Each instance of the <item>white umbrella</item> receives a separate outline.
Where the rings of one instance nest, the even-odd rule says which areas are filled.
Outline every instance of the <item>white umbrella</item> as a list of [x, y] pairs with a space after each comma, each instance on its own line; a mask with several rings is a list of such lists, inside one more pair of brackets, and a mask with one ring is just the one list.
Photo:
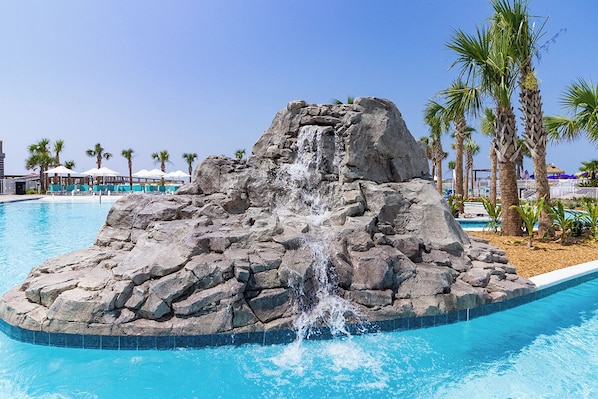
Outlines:
[[106, 167], [102, 167], [100, 168], [93, 168], [86, 171], [82, 172], [83, 175], [92, 176], [117, 176], [120, 174], [119, 173], [110, 169]]
[[177, 171], [166, 173], [164, 176], [165, 179], [178, 180], [183, 180], [186, 178], [192, 176], [180, 170], [177, 170]]
[[149, 172], [145, 169], [141, 169], [143, 170], [139, 170], [139, 171], [132, 174], [133, 177], [142, 178], [147, 178], [147, 173]]
[[49, 169], [43, 173], [50, 174], [55, 174], [63, 176], [69, 175], [73, 176], [74, 175], [79, 175], [79, 173], [66, 167], [62, 165], [59, 165], [59, 166]]
[[147, 171], [147, 176], [145, 177], [152, 179], [160, 179], [165, 176], [165, 172], [164, 172], [159, 169], [154, 169]]

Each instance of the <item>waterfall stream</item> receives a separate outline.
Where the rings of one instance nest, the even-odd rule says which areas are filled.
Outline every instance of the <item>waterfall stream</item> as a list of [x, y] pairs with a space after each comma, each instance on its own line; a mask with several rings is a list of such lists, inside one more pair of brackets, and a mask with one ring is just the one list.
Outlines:
[[321, 184], [325, 176], [337, 171], [335, 157], [334, 138], [323, 138], [325, 128], [314, 126], [305, 126], [300, 131], [297, 142], [297, 158], [295, 163], [284, 165], [281, 169], [281, 179], [291, 198], [286, 204], [282, 205], [282, 214], [293, 215], [288, 217], [301, 217], [302, 221], [307, 224], [306, 232], [303, 238], [303, 247], [309, 249], [313, 257], [313, 278], [308, 282], [302, 280], [296, 288], [301, 312], [294, 322], [297, 333], [298, 340], [310, 337], [315, 328], [324, 327], [328, 328], [333, 336], [340, 335], [349, 335], [346, 323], [346, 316], [357, 318], [356, 311], [350, 302], [338, 295], [338, 286], [336, 282], [331, 260], [332, 252], [330, 246], [331, 232], [323, 222], [331, 216], [329, 200], [323, 196]]

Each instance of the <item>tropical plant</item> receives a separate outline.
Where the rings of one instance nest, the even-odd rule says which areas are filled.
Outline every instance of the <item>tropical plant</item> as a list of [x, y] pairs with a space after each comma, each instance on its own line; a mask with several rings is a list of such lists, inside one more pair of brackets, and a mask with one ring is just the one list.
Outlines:
[[[54, 160], [54, 166], [58, 166], [61, 165], [60, 160], [60, 154], [62, 151], [64, 147], [64, 141], [60, 139], [54, 142], [54, 147], [53, 145], [54, 153], [55, 162]], [[54, 184], [58, 184], [59, 182], [59, 178], [58, 174], [54, 174]]]
[[424, 113], [424, 121], [428, 126], [430, 130], [429, 140], [433, 143], [433, 161], [435, 165], [437, 188], [439, 193], [443, 194], [442, 169], [442, 161], [445, 156], [445, 153], [442, 147], [442, 142], [441, 137], [443, 133], [448, 131], [449, 125], [449, 121], [442, 105], [436, 101], [430, 100], [427, 104]]
[[246, 149], [239, 149], [235, 151], [235, 155], [236, 159], [241, 160], [244, 156], [246, 151], [244, 150]]
[[463, 166], [464, 142], [467, 136], [473, 129], [466, 125], [466, 115], [476, 116], [480, 109], [482, 100], [480, 91], [475, 87], [471, 87], [464, 84], [462, 80], [458, 79], [452, 83], [450, 87], [440, 93], [443, 99], [444, 105], [441, 111], [446, 119], [454, 124], [454, 145], [456, 157], [455, 174], [455, 185], [456, 194], [464, 198], [467, 190], [463, 180]]
[[124, 149], [121, 151], [121, 155], [127, 160], [129, 176], [129, 183], [130, 189], [132, 192], [133, 180], [132, 182], [133, 176], [133, 172], [132, 161], [134, 150], [130, 148], [128, 149]]
[[573, 83], [566, 88], [560, 100], [561, 106], [572, 116], [547, 116], [544, 120], [549, 135], [556, 140], [561, 140], [572, 141], [579, 138], [583, 132], [591, 142], [598, 142], [598, 85], [595, 86], [592, 82], [588, 82], [580, 78], [579, 80]]
[[[169, 159], [169, 154], [167, 150], [163, 150], [159, 152], [152, 153], [151, 156], [155, 163], [160, 164], [160, 170], [163, 172], [167, 171], [166, 170], [165, 163], [170, 162]], [[164, 183], [164, 178], [162, 178], [161, 180], [161, 184], [163, 187]]]
[[45, 138], [34, 144], [28, 145], [29, 156], [26, 160], [26, 168], [33, 170], [39, 167], [39, 173], [41, 189], [42, 192], [46, 192], [49, 182], [48, 176], [43, 174], [48, 168], [48, 167], [54, 163], [55, 159], [51, 154], [49, 146], [50, 144], [50, 140]]
[[541, 95], [533, 64], [534, 58], [539, 57], [539, 52], [545, 45], [540, 46], [540, 41], [544, 35], [544, 28], [548, 18], [538, 23], [534, 22], [529, 13], [527, 0], [514, 0], [513, 2], [505, 0], [493, 0], [492, 4], [495, 12], [494, 24], [503, 27], [504, 34], [510, 37], [510, 49], [518, 67], [520, 93], [519, 97], [524, 125], [523, 139], [525, 146], [519, 145], [523, 152], [518, 155], [516, 163], [522, 163], [526, 148], [533, 161], [536, 192], [536, 200], [544, 199], [544, 209], [539, 216], [538, 227], [538, 232], [541, 237], [547, 233], [552, 235], [552, 221], [550, 217], [550, 191], [546, 166], [546, 144], [548, 136], [543, 121], [543, 112]]
[[[76, 164], [74, 160], [64, 161], [64, 166], [68, 169], [74, 169]], [[67, 184], [71, 185], [71, 177], [70, 173], [68, 174], [67, 175]]]
[[590, 161], [582, 162], [582, 166], [579, 169], [580, 172], [586, 172], [590, 180], [596, 180], [598, 175], [598, 160], [592, 160]]
[[481, 132], [486, 136], [492, 137], [491, 138], [489, 153], [489, 157], [491, 161], [490, 180], [490, 191], [489, 195], [490, 201], [494, 206], [497, 202], [497, 160], [496, 143], [494, 126], [495, 117], [493, 112], [490, 108], [485, 108], [481, 120]]
[[191, 177], [193, 174], [193, 170], [192, 166], [195, 161], [197, 157], [197, 153], [184, 153], [182, 156], [188, 166], [188, 174], [190, 175], [189, 180], [190, 183], [191, 181]]
[[530, 203], [529, 202], [515, 207], [519, 214], [523, 222], [526, 231], [528, 236], [528, 247], [531, 248], [533, 247], [533, 242], [532, 244], [534, 227], [538, 220], [540, 214], [544, 208], [544, 198], [542, 198], [534, 204]]
[[551, 212], [550, 213], [553, 221], [553, 225], [558, 227], [561, 231], [560, 243], [565, 246], [569, 234], [578, 220], [578, 216], [571, 216], [567, 211], [561, 201], [556, 201], [551, 208]]
[[591, 236], [594, 241], [598, 240], [598, 205], [593, 201], [589, 200], [585, 200], [583, 206], [584, 204], [584, 209], [587, 213], [580, 215], [580, 220], [589, 228]]
[[489, 199], [485, 198], [481, 198], [482, 203], [489, 217], [489, 221], [485, 224], [484, 229], [491, 229], [496, 234], [501, 224], [501, 216], [502, 208], [500, 204], [495, 204]]
[[[86, 150], [86, 154], [91, 157], [95, 157], [96, 159], [96, 164], [98, 169], [100, 169], [102, 164], [102, 159], [108, 160], [112, 157], [112, 153], [105, 152], [105, 149], [100, 145], [102, 144], [99, 143], [95, 144], [94, 148]], [[97, 176], [97, 183], [100, 184], [100, 176]]]
[[[348, 95], [346, 104], [353, 104], [354, 102], [355, 97], [351, 96], [349, 96]], [[342, 100], [337, 99], [333, 99], [332, 102], [332, 103], [336, 105], [340, 105], [344, 104]]]
[[[474, 181], [473, 160], [474, 156], [479, 152], [480, 148], [478, 144], [473, 140], [469, 136], [464, 144], [464, 146], [466, 157], [466, 166], [465, 170], [466, 182], [471, 181], [471, 191], [473, 195]], [[469, 187], [465, 184], [466, 197], [469, 197]], [[469, 180], [469, 176], [471, 179]]]
[[457, 59], [452, 66], [460, 65], [461, 69], [460, 74], [468, 86], [477, 87], [492, 98], [495, 104], [495, 132], [497, 155], [498, 159], [502, 206], [505, 210], [502, 219], [501, 230], [506, 235], [521, 235], [521, 220], [518, 212], [510, 206], [519, 204], [516, 173], [514, 161], [519, 150], [517, 140], [515, 116], [511, 102], [511, 98], [515, 85], [517, 74], [515, 61], [512, 55], [510, 31], [498, 20], [493, 22], [489, 28], [478, 28], [475, 35], [469, 35], [460, 30], [456, 31], [447, 46], [457, 54]]
[[462, 198], [456, 194], [452, 194], [448, 196], [447, 201], [448, 205], [451, 210], [451, 214], [456, 218], [458, 217], [460, 212], [463, 208], [464, 203]]

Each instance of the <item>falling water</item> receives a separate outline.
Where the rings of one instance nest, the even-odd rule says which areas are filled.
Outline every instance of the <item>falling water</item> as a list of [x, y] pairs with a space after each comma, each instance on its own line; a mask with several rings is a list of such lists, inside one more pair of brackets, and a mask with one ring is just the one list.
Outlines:
[[356, 311], [350, 302], [337, 295], [338, 288], [332, 266], [329, 230], [323, 223], [332, 214], [329, 205], [323, 196], [321, 184], [325, 175], [335, 171], [336, 162], [328, 157], [334, 157], [335, 148], [326, 148], [327, 143], [323, 136], [323, 128], [311, 126], [302, 128], [298, 136], [297, 145], [297, 158], [295, 163], [284, 166], [281, 171], [286, 187], [291, 186], [288, 192], [291, 198], [283, 207], [284, 211], [303, 217], [308, 226], [307, 232], [304, 237], [304, 247], [309, 249], [313, 256], [313, 284], [308, 284], [304, 281], [296, 288], [301, 312], [294, 323], [299, 341], [312, 335], [315, 327], [327, 327], [332, 335], [349, 335], [347, 328], [347, 316], [357, 319]]

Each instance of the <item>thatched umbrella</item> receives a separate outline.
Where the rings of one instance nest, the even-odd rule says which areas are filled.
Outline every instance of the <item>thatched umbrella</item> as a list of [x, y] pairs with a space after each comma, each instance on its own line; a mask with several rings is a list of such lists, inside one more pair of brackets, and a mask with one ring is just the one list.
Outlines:
[[559, 168], [553, 164], [548, 164], [547, 167], [547, 174], [552, 175], [560, 175], [565, 173], [565, 171], [563, 169]]

